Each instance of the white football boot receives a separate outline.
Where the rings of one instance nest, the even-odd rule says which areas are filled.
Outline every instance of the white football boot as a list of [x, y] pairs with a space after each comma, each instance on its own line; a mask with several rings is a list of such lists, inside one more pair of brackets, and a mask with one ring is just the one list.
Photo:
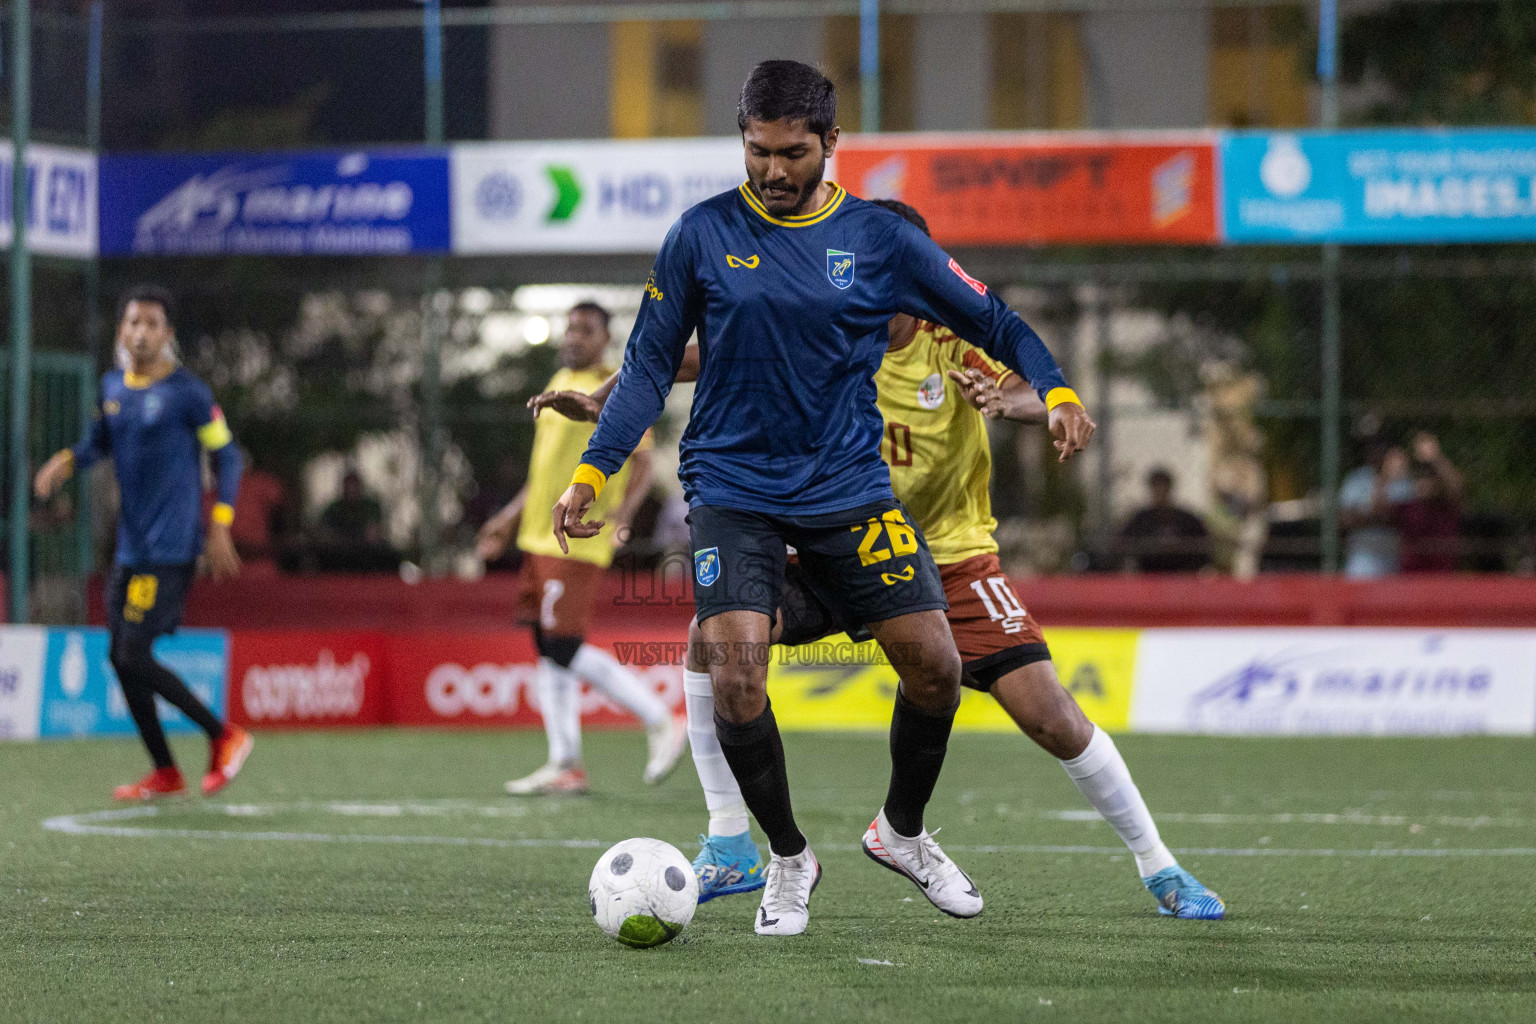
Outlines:
[[819, 883], [822, 870], [808, 844], [801, 854], [791, 857], [771, 855], [764, 893], [754, 925], [755, 933], [762, 935], [796, 935], [805, 932], [809, 916], [808, 905], [811, 894]]
[[527, 776], [506, 782], [503, 789], [510, 795], [522, 796], [558, 795], [562, 794], [577, 795], [585, 794], [588, 789], [587, 775], [579, 764], [564, 765], [548, 763]]
[[686, 711], [680, 711], [665, 721], [647, 730], [648, 758], [643, 777], [646, 784], [658, 784], [670, 774], [687, 748], [688, 738]]
[[914, 838], [901, 837], [891, 826], [882, 808], [864, 835], [861, 847], [871, 859], [911, 880], [936, 907], [948, 915], [959, 918], [972, 918], [982, 913], [983, 900], [972, 880], [945, 855], [931, 835], [926, 831]]

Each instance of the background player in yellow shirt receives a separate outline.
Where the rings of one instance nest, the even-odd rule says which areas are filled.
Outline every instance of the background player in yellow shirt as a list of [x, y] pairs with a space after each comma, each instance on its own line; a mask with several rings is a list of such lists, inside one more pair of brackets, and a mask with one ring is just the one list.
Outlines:
[[[893, 491], [923, 532], [940, 573], [949, 607], [946, 617], [964, 666], [963, 684], [992, 694], [1026, 735], [1059, 760], [1082, 794], [1114, 828], [1133, 853], [1141, 878], [1166, 915], [1214, 920], [1225, 915], [1222, 900], [1182, 869], [1161, 840], [1153, 819], [1112, 739], [1089, 720], [1058, 680], [1042, 630], [1020, 600], [998, 561], [989, 491], [991, 464], [986, 417], [1039, 421], [1047, 411], [1025, 381], [945, 328], [901, 313], [889, 322], [890, 346], [874, 379], [885, 428], [880, 451], [890, 470]], [[709, 832], [694, 863], [702, 901], [763, 887], [760, 855], [750, 836], [746, 807], [714, 733], [712, 690], [696, 624], [690, 629], [689, 662], [683, 673], [692, 750], [711, 814]], [[786, 572], [784, 593], [772, 642], [793, 647], [840, 632], [867, 639], [862, 623], [846, 621], [793, 563]], [[594, 420], [612, 382], [591, 395], [541, 395], [531, 404]], [[923, 218], [908, 205], [886, 199], [878, 202], [927, 231]], [[685, 356], [680, 381], [697, 372], [697, 351]], [[1064, 462], [1071, 453], [1059, 439], [1056, 444]]]
[[[688, 740], [684, 716], [673, 715], [656, 693], [606, 651], [585, 642], [594, 599], [617, 545], [628, 537], [627, 525], [650, 485], [650, 443], [646, 440], [604, 492], [591, 513], [616, 527], [605, 536], [571, 540], [566, 554], [555, 540], [550, 510], [557, 503], [595, 428], [590, 424], [553, 416], [536, 417], [535, 436], [526, 484], [514, 499], [481, 528], [476, 551], [486, 561], [500, 556], [514, 535], [523, 556], [518, 618], [531, 627], [538, 652], [537, 691], [549, 745], [548, 762], [526, 777], [507, 782], [506, 791], [517, 796], [586, 790], [587, 780], [581, 759], [579, 678], [584, 678], [636, 715], [647, 728], [648, 750], [644, 781], [658, 783], [675, 767]], [[586, 301], [570, 309], [560, 351], [562, 367], [549, 382], [548, 390], [597, 389], [613, 372], [600, 361], [610, 341], [608, 311]]]

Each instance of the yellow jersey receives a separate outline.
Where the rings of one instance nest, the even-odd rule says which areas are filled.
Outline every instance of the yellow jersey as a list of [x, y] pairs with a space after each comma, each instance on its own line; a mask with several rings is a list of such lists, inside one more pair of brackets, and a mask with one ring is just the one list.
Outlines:
[[894, 493], [916, 519], [938, 565], [954, 564], [980, 554], [999, 551], [992, 534], [997, 524], [991, 513], [989, 491], [991, 460], [984, 415], [965, 400], [947, 371], [975, 368], [1001, 383], [1012, 372], [944, 327], [920, 320], [914, 340], [901, 350], [887, 353], [874, 377], [885, 428], [880, 451], [889, 468]]
[[[535, 419], [535, 433], [526, 487], [527, 491], [516, 544], [525, 553], [576, 559], [606, 568], [613, 562], [614, 546], [609, 528], [593, 538], [568, 538], [569, 555], [562, 552], [553, 534], [552, 508], [566, 489], [597, 425], [573, 420], [547, 410]], [[575, 390], [590, 394], [613, 373], [607, 367], [595, 366], [580, 370], [562, 368], [549, 382], [545, 390]], [[603, 519], [622, 503], [630, 467], [628, 461], [619, 472], [610, 477], [586, 518]], [[638, 449], [648, 449], [652, 443], [648, 431]]]

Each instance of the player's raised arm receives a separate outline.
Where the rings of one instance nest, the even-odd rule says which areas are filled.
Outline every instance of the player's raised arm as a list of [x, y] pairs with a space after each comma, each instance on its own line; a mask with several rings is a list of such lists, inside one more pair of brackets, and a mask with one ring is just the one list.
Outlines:
[[943, 324], [1030, 382], [1047, 408], [1048, 423], [1062, 462], [1086, 447], [1096, 427], [1075, 392], [1068, 387], [1058, 363], [1038, 335], [981, 282], [969, 276], [954, 259], [917, 228], [903, 222], [894, 241], [898, 264], [896, 271], [898, 309]]
[[[533, 410], [535, 419], [542, 410], [549, 409], [571, 420], [581, 422], [597, 422], [602, 409], [617, 383], [620, 374], [616, 371], [596, 389], [589, 394], [576, 391], [547, 391], [529, 398], [527, 407]], [[688, 383], [697, 380], [700, 366], [698, 343], [690, 342], [686, 347], [674, 383]]]
[[682, 219], [671, 228], [658, 254], [626, 350], [621, 370], [599, 417], [597, 427], [565, 493], [552, 511], [554, 534], [563, 551], [568, 551], [567, 536], [595, 537], [604, 523], [581, 521], [609, 476], [620, 469], [660, 414], [683, 361], [684, 349], [698, 325], [700, 305], [692, 247]]

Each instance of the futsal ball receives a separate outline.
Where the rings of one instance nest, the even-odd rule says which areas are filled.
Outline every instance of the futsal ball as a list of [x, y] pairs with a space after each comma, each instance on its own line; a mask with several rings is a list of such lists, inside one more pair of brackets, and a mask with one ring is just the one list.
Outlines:
[[664, 944], [678, 935], [694, 916], [698, 900], [698, 883], [688, 859], [673, 846], [652, 838], [634, 838], [619, 843], [604, 853], [592, 871], [589, 886], [590, 905], [596, 923], [607, 935], [632, 948], [647, 948]]

